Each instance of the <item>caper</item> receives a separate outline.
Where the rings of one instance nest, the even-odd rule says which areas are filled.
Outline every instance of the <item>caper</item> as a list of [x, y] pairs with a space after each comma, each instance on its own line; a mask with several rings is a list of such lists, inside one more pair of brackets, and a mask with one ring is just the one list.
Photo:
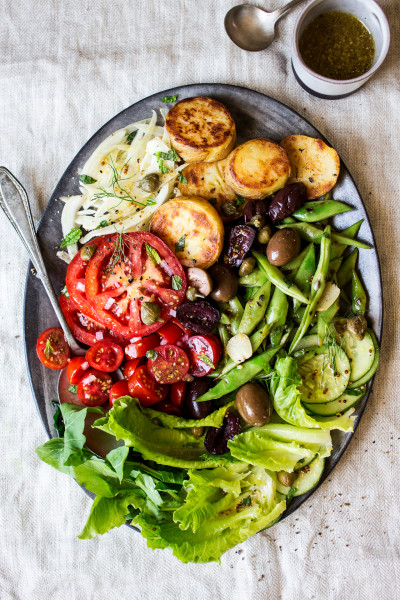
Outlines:
[[94, 245], [89, 245], [81, 248], [80, 253], [80, 255], [83, 261], [90, 261], [94, 254], [98, 246]]
[[150, 193], [155, 192], [158, 188], [160, 184], [159, 175], [156, 173], [151, 173], [142, 178], [138, 185], [142, 190]]
[[343, 336], [347, 329], [347, 319], [343, 318], [339, 318], [341, 319], [337, 319], [334, 323], [334, 327], [337, 333], [341, 336]]
[[272, 231], [270, 226], [268, 225], [264, 225], [259, 231], [257, 235], [257, 241], [262, 244], [267, 244], [269, 241], [272, 235]]
[[198, 296], [197, 291], [195, 287], [189, 286], [187, 289], [186, 294], [186, 298], [190, 301], [192, 302], [196, 300]]
[[197, 438], [203, 437], [202, 436], [204, 432], [204, 428], [202, 427], [193, 427], [192, 430], [191, 429], [193, 435]]
[[253, 216], [250, 221], [249, 224], [253, 226], [257, 229], [260, 229], [264, 227], [265, 225], [265, 219], [262, 215], [258, 214], [257, 214]]
[[351, 335], [361, 342], [364, 339], [367, 328], [367, 322], [364, 316], [358, 315], [360, 316], [354, 316], [350, 317], [347, 321], [347, 329]]
[[248, 275], [254, 271], [256, 265], [256, 261], [254, 257], [249, 257], [245, 259], [244, 260], [239, 269], [239, 276], [244, 276]]
[[141, 306], [141, 318], [142, 322], [146, 325], [151, 325], [157, 321], [160, 317], [160, 306], [153, 302], [143, 302]]
[[283, 485], [287, 487], [291, 487], [293, 484], [297, 476], [297, 472], [291, 472], [291, 473], [284, 471], [279, 471], [277, 475], [278, 481]]
[[222, 204], [221, 208], [222, 210], [226, 216], [234, 216], [238, 214], [238, 211], [236, 206], [234, 202], [229, 201]]

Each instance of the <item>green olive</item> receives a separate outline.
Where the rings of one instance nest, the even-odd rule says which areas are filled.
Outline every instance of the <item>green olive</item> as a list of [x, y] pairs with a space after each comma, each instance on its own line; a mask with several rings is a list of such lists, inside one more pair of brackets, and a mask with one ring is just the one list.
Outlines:
[[278, 231], [271, 237], [266, 250], [268, 260], [272, 265], [279, 266], [284, 266], [292, 260], [299, 254], [301, 245], [300, 237], [297, 231], [291, 228], [285, 228]]
[[98, 246], [94, 245], [89, 245], [81, 248], [80, 253], [80, 255], [83, 261], [90, 261], [94, 254]]
[[228, 216], [234, 216], [238, 214], [237, 206], [236, 206], [234, 202], [229, 201], [222, 204], [221, 208], [225, 215]]
[[343, 336], [347, 329], [347, 319], [343, 318], [339, 318], [341, 319], [337, 319], [334, 323], [334, 327], [337, 333], [341, 336]]
[[146, 325], [151, 325], [157, 321], [160, 317], [160, 306], [153, 302], [143, 302], [141, 306], [141, 318], [142, 322]]
[[198, 296], [197, 291], [195, 287], [189, 286], [187, 289], [186, 294], [186, 298], [190, 301], [194, 301], [196, 300]]
[[272, 234], [272, 231], [270, 226], [268, 225], [264, 225], [259, 231], [257, 235], [257, 241], [262, 244], [267, 244], [271, 238]]
[[159, 175], [156, 173], [152, 173], [147, 175], [140, 181], [138, 185], [143, 191], [151, 193], [156, 191], [159, 187], [160, 183]]
[[202, 427], [193, 427], [192, 430], [191, 429], [193, 435], [197, 438], [203, 437], [202, 436], [204, 432], [204, 428]]
[[252, 257], [247, 257], [249, 258], [244, 259], [239, 269], [239, 276], [246, 276], [253, 272], [255, 268], [256, 264], [256, 260]]
[[354, 316], [350, 317], [347, 321], [347, 329], [351, 335], [361, 342], [364, 339], [367, 328], [367, 322], [364, 316]]
[[291, 472], [291, 473], [284, 471], [279, 471], [277, 474], [278, 481], [283, 485], [287, 487], [291, 487], [293, 484], [297, 476], [297, 472]]
[[251, 425], [259, 427], [264, 425], [270, 420], [271, 414], [271, 406], [269, 397], [266, 391], [258, 384], [249, 382], [240, 387], [236, 395], [235, 402], [238, 412], [245, 422]]
[[265, 225], [265, 218], [261, 215], [257, 214], [253, 216], [250, 221], [249, 224], [253, 226], [257, 229], [260, 229], [264, 227]]

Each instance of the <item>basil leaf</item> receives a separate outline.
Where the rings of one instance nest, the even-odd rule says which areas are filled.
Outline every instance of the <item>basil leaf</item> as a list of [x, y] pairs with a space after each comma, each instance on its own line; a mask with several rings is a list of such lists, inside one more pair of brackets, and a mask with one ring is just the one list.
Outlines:
[[182, 284], [183, 284], [181, 277], [176, 275], [173, 275], [172, 278], [172, 289], [175, 290], [181, 290], [183, 286]]
[[71, 385], [68, 387], [68, 391], [73, 394], [76, 394], [77, 392], [77, 385], [75, 384], [76, 385]]
[[181, 171], [178, 175], [178, 181], [184, 185], [188, 184], [187, 183], [187, 180], [183, 173]]
[[95, 228], [96, 230], [104, 227], [108, 226], [108, 221], [106, 220], [102, 220], [96, 228]]
[[133, 131], [127, 136], [126, 143], [129, 144], [132, 142], [135, 137], [137, 133], [137, 130], [136, 130], [134, 131]]
[[164, 162], [162, 158], [158, 157], [157, 160], [158, 167], [160, 171], [162, 174], [167, 173], [171, 172], [170, 171], [164, 164]]
[[53, 418], [54, 426], [60, 438], [64, 436], [65, 427], [63, 419], [59, 402], [53, 400], [52, 403], [56, 410], [53, 416]]
[[176, 94], [172, 96], [166, 96], [162, 97], [162, 102], [169, 103], [173, 103], [177, 101], [178, 95]]
[[152, 263], [156, 265], [161, 263], [162, 261], [157, 251], [151, 246], [147, 243], [145, 245], [147, 255], [149, 259]]
[[239, 206], [245, 204], [246, 201], [245, 198], [242, 197], [238, 195], [236, 195], [236, 205]]
[[61, 291], [62, 294], [68, 298], [70, 298], [68, 291], [66, 286], [64, 286], [64, 287]]
[[159, 159], [168, 160], [170, 160], [176, 162], [179, 160], [179, 157], [174, 149], [173, 148], [166, 152], [162, 152], [160, 151], [153, 154]]
[[208, 366], [213, 369], [217, 368], [215, 366], [210, 359], [206, 354], [200, 354], [198, 357], [199, 361], [200, 360]]
[[81, 174], [80, 176], [80, 180], [85, 184], [92, 184], [97, 182], [97, 180], [90, 176], [85, 174]]
[[69, 233], [65, 236], [61, 242], [60, 247], [66, 247], [74, 244], [77, 243], [83, 234], [80, 228], [72, 228]]
[[155, 360], [157, 358], [158, 354], [154, 349], [151, 349], [147, 351], [145, 356], [146, 356], [147, 359]]
[[185, 239], [186, 235], [184, 234], [183, 234], [180, 239], [176, 242], [175, 247], [175, 252], [183, 251], [185, 247]]

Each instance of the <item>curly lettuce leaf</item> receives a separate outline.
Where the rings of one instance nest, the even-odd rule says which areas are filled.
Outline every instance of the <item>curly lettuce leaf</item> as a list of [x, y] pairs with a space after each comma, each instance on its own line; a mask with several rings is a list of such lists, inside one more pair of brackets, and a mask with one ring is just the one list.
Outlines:
[[189, 419], [172, 415], [149, 408], [143, 408], [142, 412], [147, 415], [152, 419], [157, 418], [163, 426], [172, 429], [176, 429], [211, 426], [218, 428], [222, 426], [223, 420], [228, 409], [232, 407], [236, 402], [233, 400], [209, 414], [208, 416], [202, 419]]
[[332, 449], [332, 442], [330, 432], [319, 429], [310, 429], [302, 427], [298, 427], [285, 423], [271, 422], [257, 429], [252, 428], [261, 435], [266, 435], [278, 441], [285, 442], [294, 442], [318, 455], [322, 458], [330, 456]]

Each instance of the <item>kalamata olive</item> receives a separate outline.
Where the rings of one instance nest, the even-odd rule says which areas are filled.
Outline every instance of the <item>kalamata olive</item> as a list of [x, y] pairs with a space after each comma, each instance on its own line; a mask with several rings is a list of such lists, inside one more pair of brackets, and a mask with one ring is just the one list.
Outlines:
[[255, 239], [256, 234], [254, 229], [248, 225], [236, 225], [231, 229], [226, 253], [224, 257], [224, 262], [232, 267], [239, 267], [250, 250]]
[[297, 474], [295, 471], [290, 473], [285, 471], [279, 471], [277, 474], [278, 481], [283, 485], [287, 487], [291, 487], [293, 484], [297, 476]]
[[182, 303], [177, 309], [176, 314], [177, 319], [186, 327], [190, 328], [194, 333], [205, 334], [210, 333], [216, 326], [220, 319], [220, 312], [208, 302], [204, 300], [200, 300], [198, 301]]
[[226, 453], [228, 450], [227, 442], [241, 431], [240, 421], [238, 415], [229, 412], [224, 419], [223, 425], [219, 428], [209, 427], [204, 442], [206, 450], [212, 454], [219, 455]]
[[192, 382], [188, 384], [184, 402], [184, 412], [186, 417], [193, 419], [200, 419], [204, 418], [210, 414], [212, 407], [212, 401], [198, 402], [195, 400], [208, 391], [212, 386], [212, 382], [206, 378], [194, 378]]
[[256, 265], [256, 261], [254, 257], [247, 257], [242, 263], [239, 269], [239, 276], [244, 276], [248, 275], [254, 271]]
[[276, 232], [269, 241], [266, 252], [269, 261], [272, 265], [279, 266], [284, 266], [296, 257], [299, 253], [301, 245], [299, 234], [293, 229], [287, 227]]
[[257, 235], [257, 241], [262, 244], [267, 244], [271, 238], [272, 236], [272, 230], [270, 226], [266, 225], [260, 229]]
[[238, 278], [234, 272], [226, 264], [217, 263], [212, 266], [209, 271], [213, 282], [213, 288], [210, 297], [217, 302], [227, 302], [236, 296], [238, 288]]
[[146, 325], [151, 325], [157, 321], [160, 317], [160, 306], [153, 302], [143, 302], [141, 306], [141, 312], [140, 310], [141, 318], [142, 322]]
[[268, 215], [273, 223], [288, 217], [294, 213], [297, 209], [301, 208], [307, 199], [307, 189], [304, 183], [300, 182], [289, 184], [277, 192], [269, 206]]
[[144, 191], [152, 193], [153, 192], [157, 190], [160, 184], [160, 182], [159, 175], [156, 173], [152, 173], [147, 175], [138, 183], [139, 187]]
[[364, 339], [367, 328], [367, 322], [364, 316], [354, 316], [350, 317], [347, 321], [347, 329], [351, 335], [361, 342]]
[[267, 212], [267, 208], [265, 202], [262, 200], [251, 200], [246, 203], [243, 215], [244, 221], [246, 223], [253, 226], [257, 229], [259, 229], [265, 225]]
[[259, 384], [253, 383], [247, 383], [241, 387], [240, 387], [236, 395], [235, 402], [236, 407], [240, 415], [245, 422], [257, 427], [265, 425], [270, 419], [272, 410], [268, 394]]

